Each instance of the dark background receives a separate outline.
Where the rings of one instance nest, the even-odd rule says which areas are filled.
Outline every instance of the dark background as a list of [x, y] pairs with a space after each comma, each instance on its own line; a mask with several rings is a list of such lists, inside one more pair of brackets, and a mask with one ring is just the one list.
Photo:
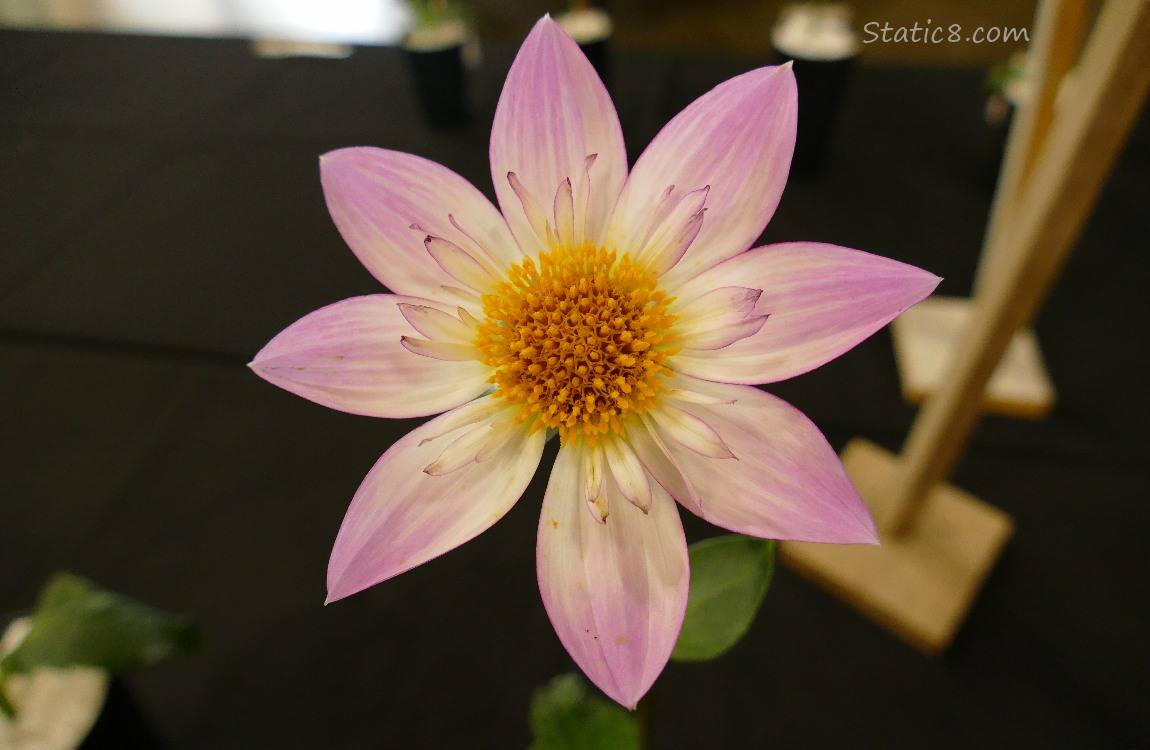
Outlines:
[[[162, 740], [174, 748], [383, 748], [525, 747], [531, 690], [573, 666], [551, 629], [535, 588], [534, 535], [546, 469], [504, 521], [461, 549], [345, 601], [323, 608], [326, 559], [348, 501], [376, 457], [417, 422], [377, 420], [330, 411], [273, 388], [243, 366], [270, 337], [304, 314], [331, 301], [380, 289], [345, 246], [325, 212], [316, 159], [325, 150], [364, 143], [417, 153], [447, 165], [492, 194], [486, 160], [488, 128], [514, 45], [492, 44], [470, 83], [473, 122], [445, 132], [422, 124], [403, 57], [395, 50], [362, 47], [346, 60], [254, 58], [246, 43], [0, 30], [0, 599], [0, 613], [26, 610], [51, 572], [66, 567], [154, 605], [194, 615], [208, 637], [202, 652], [135, 673], [126, 686]], [[1054, 415], [1042, 422], [985, 419], [954, 476], [955, 484], [1014, 515], [1019, 528], [948, 654], [929, 660], [807, 582], [782, 569], [748, 638], [726, 657], [708, 665], [669, 665], [650, 695], [656, 747], [1150, 747], [1150, 601], [1145, 551], [1150, 522], [1147, 413], [1150, 123], [1142, 117], [1072, 260], [1035, 325], [1060, 396]], [[992, 193], [996, 137], [982, 124], [982, 72], [871, 64], [855, 71], [821, 177], [792, 181], [763, 239], [830, 241], [898, 258], [947, 277], [939, 293], [968, 293]], [[803, 409], [837, 447], [859, 434], [897, 450], [915, 413], [901, 401], [888, 333], [883, 331], [833, 364], [769, 389]], [[716, 83], [771, 59], [618, 50], [609, 73], [632, 160], [670, 116]], [[691, 540], [716, 532], [687, 518]]]

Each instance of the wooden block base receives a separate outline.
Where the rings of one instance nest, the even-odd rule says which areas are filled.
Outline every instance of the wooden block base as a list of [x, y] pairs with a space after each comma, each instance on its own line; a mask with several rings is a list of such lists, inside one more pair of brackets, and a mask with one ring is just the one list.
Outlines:
[[843, 464], [879, 523], [881, 546], [828, 545], [788, 542], [781, 544], [781, 560], [790, 567], [835, 594], [907, 642], [930, 655], [940, 654], [950, 643], [1015, 526], [1009, 515], [950, 485], [940, 485], [929, 494], [911, 530], [895, 537], [880, 530], [889, 514], [888, 490], [895, 485], [898, 457], [867, 441], [855, 438], [842, 453]]
[[[940, 388], [953, 355], [967, 333], [973, 305], [969, 299], [952, 297], [930, 297], [893, 320], [891, 328], [904, 398], [912, 404], [919, 404]], [[986, 388], [982, 408], [984, 412], [1029, 419], [1044, 419], [1052, 409], [1056, 396], [1055, 390], [1045, 366], [1037, 339], [1032, 330], [1017, 331]]]

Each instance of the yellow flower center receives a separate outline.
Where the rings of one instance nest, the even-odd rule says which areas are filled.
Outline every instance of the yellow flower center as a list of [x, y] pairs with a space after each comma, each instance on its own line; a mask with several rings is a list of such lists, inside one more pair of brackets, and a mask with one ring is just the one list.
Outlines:
[[497, 386], [494, 395], [522, 405], [519, 423], [532, 419], [531, 429], [557, 428], [563, 445], [581, 437], [594, 446], [600, 435], [612, 430], [623, 435], [623, 416], [653, 408], [663, 378], [673, 374], [663, 363], [673, 352], [669, 330], [675, 318], [666, 313], [671, 301], [658, 286], [655, 274], [636, 266], [627, 254], [618, 259], [615, 252], [586, 243], [578, 246], [558, 246], [540, 254], [537, 265], [530, 257], [510, 268], [505, 279], [481, 299], [486, 317], [475, 340], [485, 363], [497, 369], [489, 381]]

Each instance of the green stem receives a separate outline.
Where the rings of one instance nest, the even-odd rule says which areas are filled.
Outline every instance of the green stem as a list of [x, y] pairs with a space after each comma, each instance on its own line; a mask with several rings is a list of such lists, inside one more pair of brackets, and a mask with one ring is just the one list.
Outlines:
[[7, 683], [7, 675], [0, 672], [0, 713], [10, 721], [14, 721], [17, 717], [17, 711], [15, 706], [11, 701], [6, 691]]

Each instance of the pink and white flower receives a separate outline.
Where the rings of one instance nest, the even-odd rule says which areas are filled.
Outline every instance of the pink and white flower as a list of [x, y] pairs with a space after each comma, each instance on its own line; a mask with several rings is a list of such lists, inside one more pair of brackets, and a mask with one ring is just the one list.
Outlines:
[[578, 47], [547, 17], [529, 35], [511, 68], [495, 115], [489, 154], [499, 210], [460, 175], [414, 155], [370, 148], [341, 149], [321, 157], [321, 178], [330, 214], [355, 255], [391, 293], [347, 299], [311, 313], [276, 336], [250, 364], [259, 376], [302, 397], [350, 413], [398, 419], [440, 414], [393, 445], [372, 468], [354, 497], [335, 542], [328, 572], [329, 601], [346, 597], [445, 553], [489, 528], [515, 504], [536, 471], [548, 436], [562, 439], [541, 510], [537, 544], [538, 580], [546, 609], [564, 646], [592, 681], [617, 702], [633, 708], [666, 665], [683, 620], [689, 583], [687, 546], [675, 503], [721, 527], [759, 537], [833, 543], [876, 543], [875, 523], [822, 434], [800, 411], [753, 386], [805, 373], [845, 352], [931, 292], [940, 279], [914, 267], [858, 251], [808, 241], [747, 249], [759, 236], [779, 201], [787, 176], [796, 129], [796, 84], [789, 66], [761, 68], [725, 82], [690, 105], [667, 125], [628, 172], [621, 127], [609, 95]]

